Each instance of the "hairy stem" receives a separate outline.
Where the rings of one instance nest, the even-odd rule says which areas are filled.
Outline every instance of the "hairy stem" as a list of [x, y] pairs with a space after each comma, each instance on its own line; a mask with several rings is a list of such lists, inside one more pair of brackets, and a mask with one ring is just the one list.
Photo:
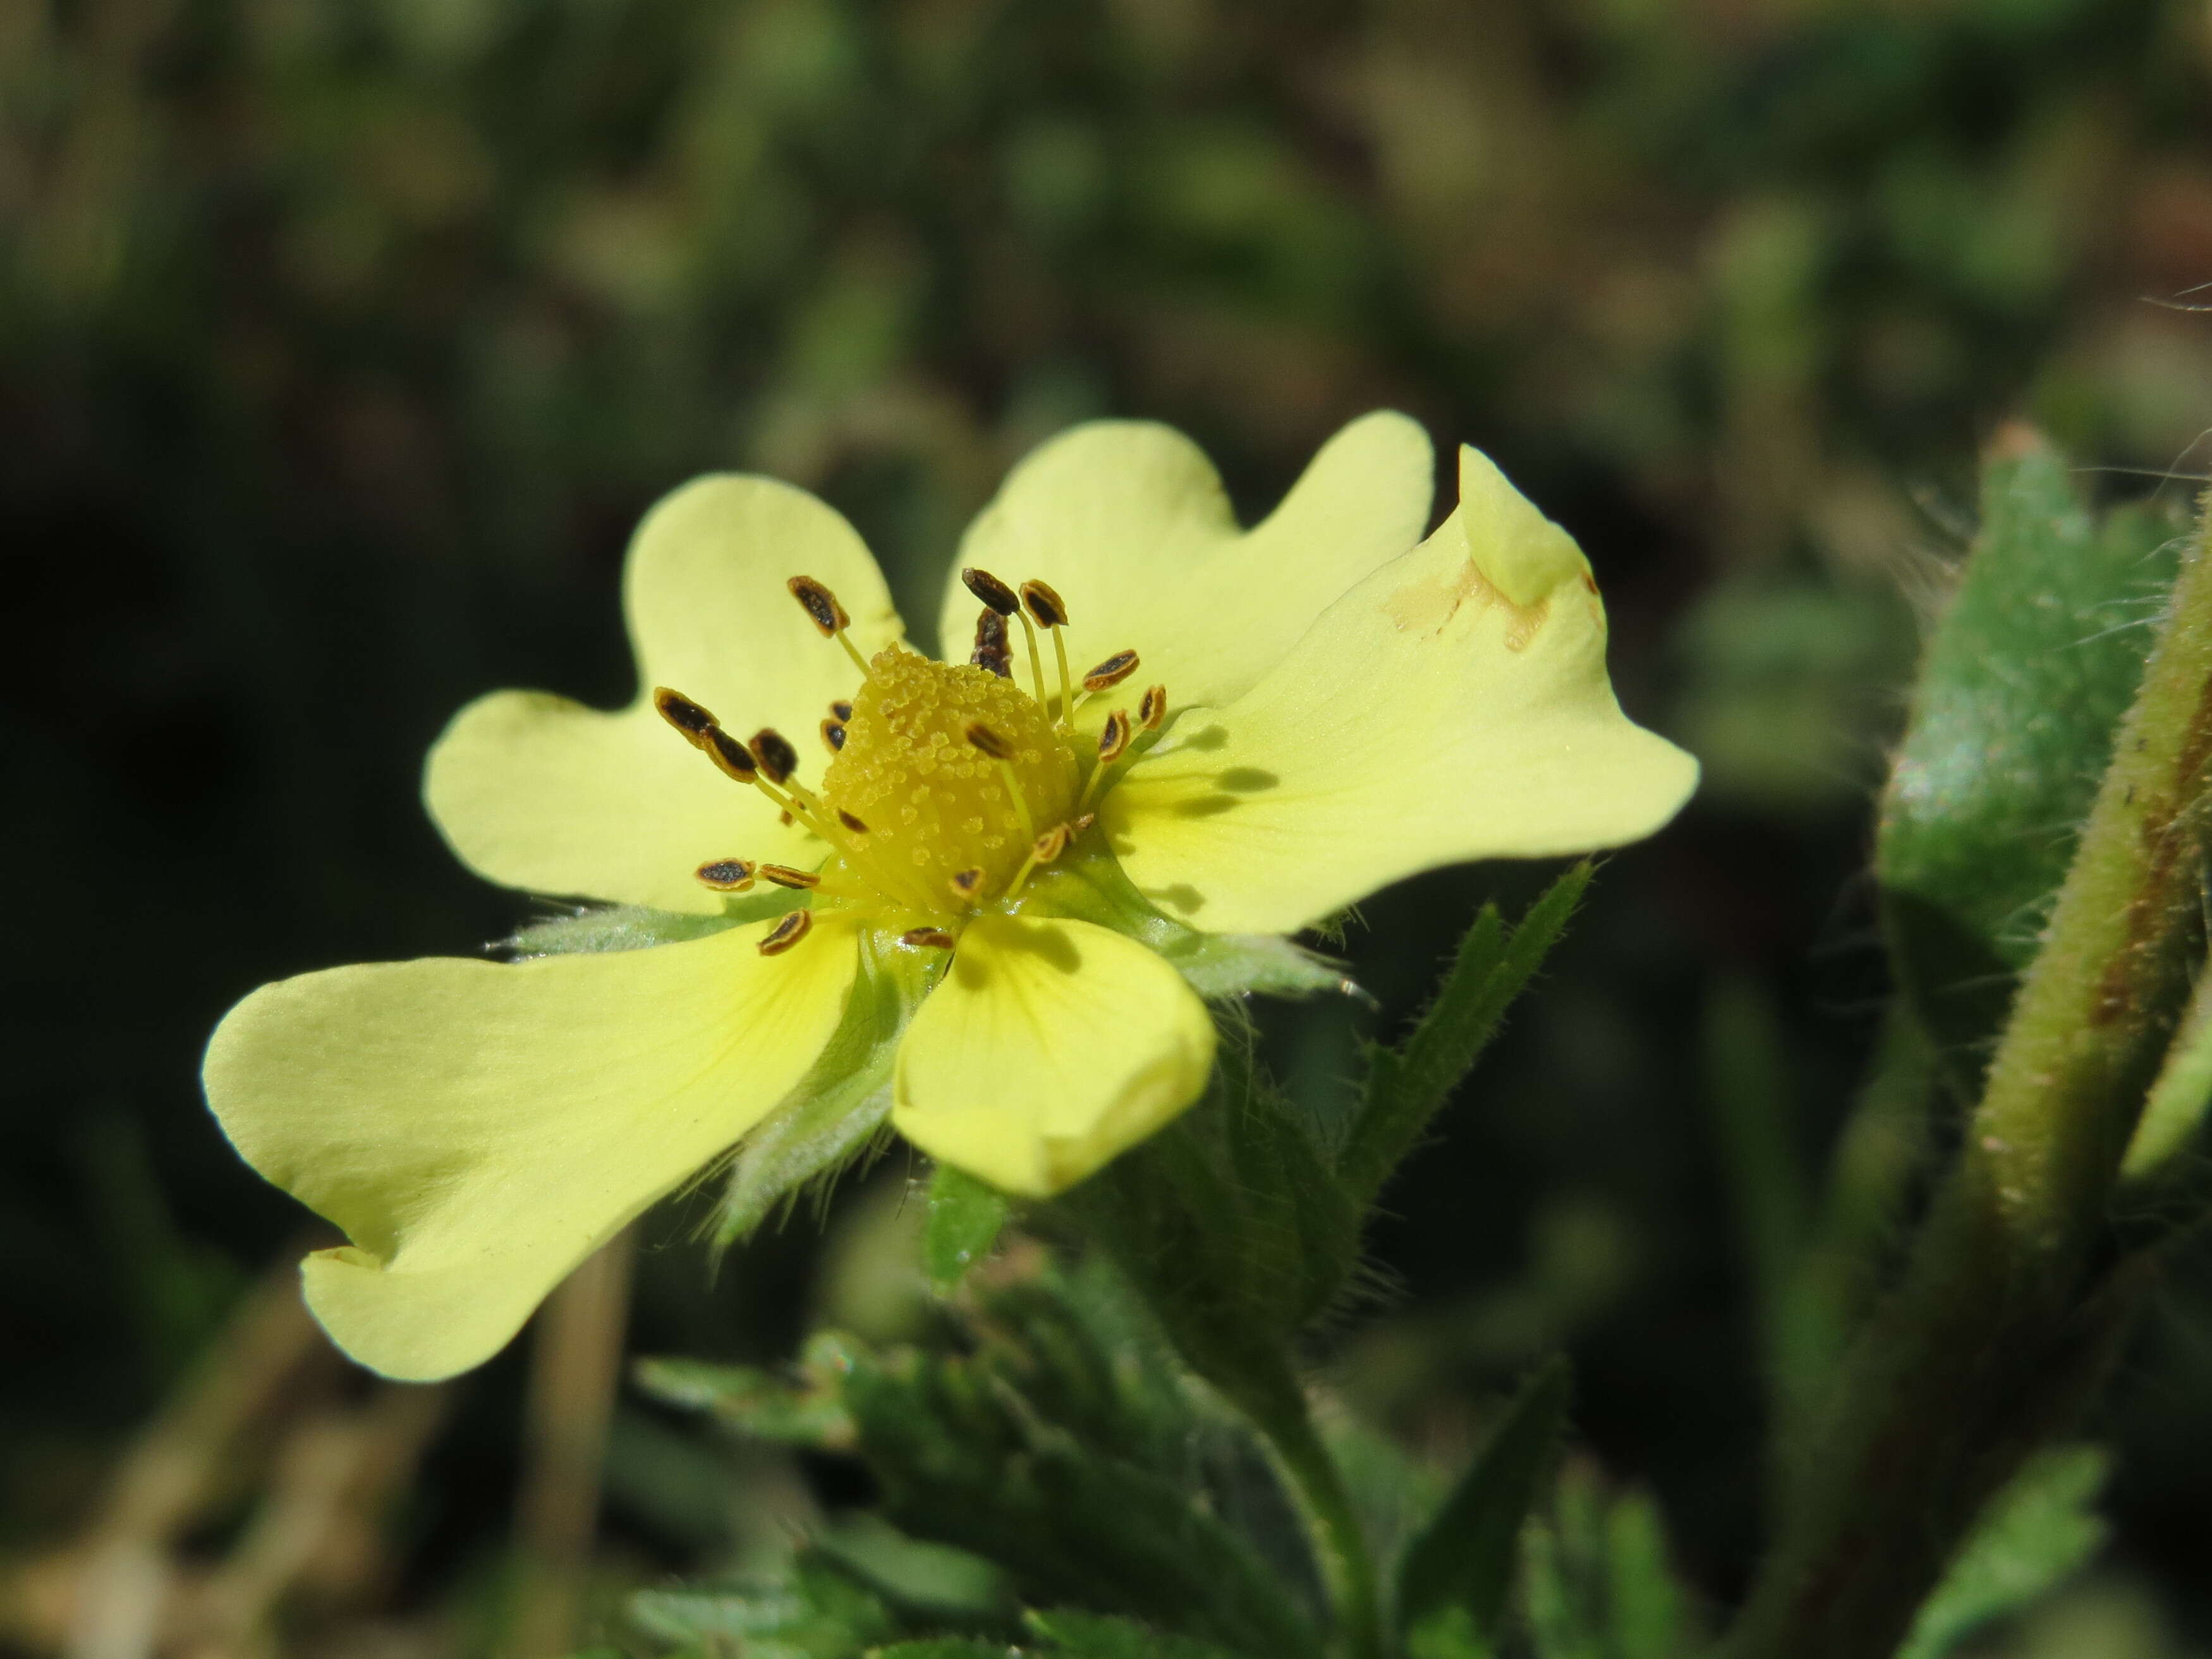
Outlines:
[[2198, 892], [2212, 739], [2212, 566], [2200, 539], [2177, 581], [2170, 617], [2125, 721], [2040, 951], [2022, 984], [1956, 1166], [1914, 1248], [1899, 1291], [1871, 1319], [1808, 1446], [1774, 1551], [1726, 1649], [1732, 1659], [1854, 1659], [1892, 1651], [1984, 1505], [2042, 1439], [2063, 1429], [2088, 1395], [2125, 1325], [2141, 1274], [2115, 1272], [2100, 1257], [2118, 1166], [2188, 988], [2189, 961], [2200, 943]]

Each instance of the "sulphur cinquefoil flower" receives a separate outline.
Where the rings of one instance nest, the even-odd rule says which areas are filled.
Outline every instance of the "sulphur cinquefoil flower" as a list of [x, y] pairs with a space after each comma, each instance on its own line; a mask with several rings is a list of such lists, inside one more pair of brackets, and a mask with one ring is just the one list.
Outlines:
[[1176, 433], [1143, 422], [1079, 427], [1029, 457], [967, 534], [939, 621], [946, 662], [912, 651], [870, 553], [839, 515], [803, 492], [759, 477], [710, 476], [666, 497], [640, 526], [626, 565], [625, 604], [641, 686], [629, 708], [605, 714], [544, 693], [501, 692], [463, 710], [428, 757], [426, 801], [456, 854], [489, 880], [535, 894], [583, 896], [653, 913], [650, 947], [336, 968], [263, 988], [234, 1008], [212, 1038], [204, 1074], [214, 1111], [244, 1157], [349, 1236], [303, 1264], [309, 1304], [343, 1347], [393, 1376], [435, 1377], [487, 1358], [576, 1262], [771, 1117], [824, 1096], [857, 986], [890, 987], [900, 1017], [887, 1094], [895, 1127], [927, 1153], [1015, 1194], [1066, 1188], [1186, 1109], [1207, 1083], [1216, 1034], [1202, 995], [1273, 981], [1238, 935], [1289, 935], [1399, 877], [1464, 860], [1577, 853], [1641, 837], [1674, 814], [1694, 783], [1694, 762], [1622, 716], [1606, 678], [1604, 615], [1583, 555], [1477, 452], [1462, 452], [1459, 508], [1425, 541], [1433, 458], [1416, 424], [1380, 413], [1339, 433], [1264, 523], [1240, 531], [1208, 461]]

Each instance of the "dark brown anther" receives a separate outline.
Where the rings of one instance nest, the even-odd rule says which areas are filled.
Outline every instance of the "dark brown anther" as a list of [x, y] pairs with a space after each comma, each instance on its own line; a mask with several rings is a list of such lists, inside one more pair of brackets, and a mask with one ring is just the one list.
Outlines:
[[1139, 708], [1139, 724], [1146, 731], [1158, 730], [1164, 720], [1167, 707], [1164, 686], [1156, 684], [1147, 689], [1140, 699]]
[[708, 728], [700, 746], [718, 768], [734, 781], [744, 783], [754, 782], [758, 775], [758, 769], [750, 753], [744, 746], [718, 726]]
[[1068, 613], [1063, 601], [1054, 589], [1041, 580], [1031, 580], [1023, 582], [1020, 591], [1021, 598], [1030, 614], [1037, 624], [1049, 629], [1066, 625]]
[[966, 726], [963, 735], [969, 743], [984, 754], [995, 759], [1005, 760], [1010, 758], [1012, 751], [1006, 741], [992, 729], [979, 721]]
[[971, 664], [986, 669], [1002, 678], [1011, 678], [1011, 658], [1005, 617], [988, 606], [979, 613]]
[[774, 729], [763, 727], [754, 734], [748, 745], [763, 774], [774, 784], [781, 785], [797, 770], [799, 761], [797, 752], [788, 741]]
[[696, 746], [704, 746], [707, 733], [716, 726], [714, 716], [704, 708], [669, 688], [659, 687], [653, 693], [655, 708], [664, 719]]
[[758, 876], [775, 884], [793, 890], [808, 890], [817, 886], [822, 878], [817, 873], [774, 864], [762, 864], [756, 866]]
[[1127, 711], [1116, 709], [1109, 714], [1101, 731], [1098, 740], [1099, 763], [1103, 766], [1113, 763], [1127, 749], [1132, 738], [1133, 730]]
[[870, 833], [868, 825], [854, 814], [840, 807], [836, 811], [836, 817], [844, 828], [852, 833], [864, 835]]
[[799, 601], [819, 632], [825, 637], [832, 637], [849, 625], [849, 618], [830, 590], [823, 584], [811, 577], [801, 575], [787, 579], [787, 588]]
[[842, 750], [848, 733], [846, 726], [835, 719], [825, 719], [820, 725], [820, 735], [824, 744], [833, 754]]
[[796, 821], [794, 815], [790, 810], [787, 809], [779, 813], [779, 823], [783, 826], [788, 827], [793, 824]]
[[1032, 856], [1037, 864], [1048, 864], [1057, 859], [1066, 848], [1070, 836], [1069, 826], [1064, 823], [1053, 827], [1036, 838], [1032, 848]]
[[1002, 617], [1011, 617], [1020, 607], [1021, 602], [1015, 591], [993, 574], [978, 568], [963, 568], [960, 574], [963, 583], [979, 601]]
[[972, 901], [981, 891], [985, 878], [985, 871], [980, 867], [972, 867], [957, 872], [950, 878], [950, 884], [956, 895], [963, 901]]
[[726, 892], [740, 892], [750, 890], [754, 884], [756, 866], [751, 862], [734, 858], [711, 861], [698, 867], [695, 873], [696, 879], [710, 889]]
[[910, 930], [901, 936], [900, 943], [909, 947], [948, 950], [954, 948], [957, 941], [952, 934], [942, 929], [924, 927]]
[[854, 706], [849, 701], [839, 700], [830, 704], [831, 716], [841, 724], [849, 723], [853, 718]]
[[1110, 688], [1128, 678], [1140, 664], [1138, 653], [1133, 650], [1123, 650], [1115, 653], [1095, 666], [1082, 677], [1081, 685], [1085, 691], [1097, 692]]
[[761, 954], [769, 956], [780, 954], [792, 948], [805, 937], [812, 925], [812, 912], [808, 909], [799, 909], [786, 914], [758, 943], [757, 948]]

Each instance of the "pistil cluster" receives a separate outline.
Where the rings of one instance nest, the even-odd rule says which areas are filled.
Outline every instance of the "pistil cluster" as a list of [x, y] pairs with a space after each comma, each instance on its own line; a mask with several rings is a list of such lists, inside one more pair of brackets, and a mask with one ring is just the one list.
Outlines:
[[[818, 792], [799, 781], [797, 749], [770, 726], [738, 740], [703, 706], [666, 687], [654, 690], [654, 705], [672, 727], [730, 779], [761, 791], [783, 816], [826, 843], [825, 860], [813, 871], [727, 856], [698, 866], [696, 879], [718, 892], [742, 893], [761, 881], [808, 892], [808, 903], [785, 915], [758, 943], [761, 952], [777, 955], [804, 940], [823, 902], [861, 912], [915, 950], [953, 950], [967, 921], [985, 908], [1014, 908], [1036, 872], [1059, 860], [1094, 822], [1097, 806], [1142, 734], [1159, 729], [1168, 712], [1164, 686], [1149, 686], [1134, 708], [1113, 708], [1092, 744], [1079, 740], [1074, 719], [1085, 704], [1132, 678], [1140, 664], [1135, 649], [1117, 650], [1079, 678], [1071, 672], [1066, 646], [1067, 606], [1048, 584], [1032, 580], [1015, 589], [987, 571], [966, 568], [962, 580], [981, 604], [969, 664], [937, 663], [895, 643], [866, 659], [849, 639], [849, 616], [828, 586], [808, 576], [793, 576], [787, 586], [817, 631], [846, 651], [862, 677], [854, 696], [832, 703], [819, 733], [830, 758]], [[1016, 682], [1009, 622], [1018, 624], [1026, 649], [1028, 688]], [[1050, 638], [1058, 691], [1048, 693], [1041, 632]]]

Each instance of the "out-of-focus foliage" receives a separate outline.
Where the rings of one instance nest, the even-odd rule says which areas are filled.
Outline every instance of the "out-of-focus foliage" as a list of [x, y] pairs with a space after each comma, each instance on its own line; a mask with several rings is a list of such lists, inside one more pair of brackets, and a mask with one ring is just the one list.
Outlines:
[[[905, 614], [926, 617], [961, 524], [1030, 441], [1092, 413], [1169, 418], [1221, 457], [1240, 504], [1261, 509], [1341, 418], [1385, 402], [1486, 449], [1587, 547], [1606, 589], [1623, 699], [1706, 762], [1702, 801], [1660, 842], [1611, 860], [1543, 981], [1389, 1195], [1363, 1319], [1328, 1336], [1346, 1438], [1400, 1447], [1376, 1491], [1465, 1467], [1496, 1397], [1555, 1346], [1575, 1353], [1578, 1431], [1664, 1505], [1682, 1567], [1717, 1597], [1738, 1589], [1756, 1524], [1754, 1300], [1686, 1040], [1716, 984], [1767, 1021], [1780, 1152], [1820, 1149], [1875, 1040], [1867, 813], [1939, 566], [1973, 533], [1972, 456], [2003, 418], [2031, 419], [2086, 469], [2197, 470], [2212, 404], [2212, 325], [2177, 303], [2212, 276], [2212, 17], [2191, 0], [33, 0], [0, 7], [0, 541], [11, 617], [0, 732], [11, 902], [0, 1168], [0, 1638], [40, 1652], [62, 1644], [25, 1568], [112, 1516], [119, 1453], [300, 1220], [232, 1159], [197, 1102], [193, 1063], [214, 1016], [253, 982], [331, 962], [467, 950], [532, 918], [453, 868], [415, 805], [420, 755], [453, 708], [496, 684], [539, 684], [611, 702], [629, 690], [611, 598], [626, 532], [655, 495], [706, 467], [759, 467], [826, 494], [881, 550]], [[701, 1206], [649, 1223], [635, 1313], [641, 1346], [772, 1365], [817, 1315], [891, 1346], [933, 1318], [913, 1264], [923, 1206], [893, 1169], [835, 1214], [818, 1273], [811, 1207], [732, 1253], [710, 1289], [690, 1240]], [[2178, 1654], [2164, 1620], [2207, 1618], [2189, 1527], [2212, 1501], [2212, 1331], [2201, 1296], [2175, 1295], [2113, 1409], [2115, 1547], [2141, 1578], [2093, 1582], [2004, 1652]], [[299, 1639], [370, 1619], [412, 1652], [491, 1651], [514, 1468], [518, 1359], [483, 1374], [352, 1575], [279, 1586]], [[700, 1443], [658, 1407], [631, 1401], [614, 1425], [607, 1577], [627, 1583], [676, 1565], [779, 1571], [787, 1533], [859, 1503], [849, 1469]], [[1516, 913], [1552, 872], [1431, 877], [1374, 900], [1343, 951], [1377, 1005], [1310, 1003], [1259, 1042], [1297, 1100], [1341, 1118], [1361, 1040], [1395, 1030], [1493, 888]], [[1560, 1500], [1532, 1570], [1606, 1578], [1589, 1513], [1650, 1515], [1636, 1497]], [[191, 1547], [225, 1560], [247, 1534], [236, 1508], [193, 1521]], [[1638, 1658], [1691, 1615], [1660, 1610], [1601, 1638]], [[2071, 484], [2092, 508], [2136, 481], [2085, 469]]]

